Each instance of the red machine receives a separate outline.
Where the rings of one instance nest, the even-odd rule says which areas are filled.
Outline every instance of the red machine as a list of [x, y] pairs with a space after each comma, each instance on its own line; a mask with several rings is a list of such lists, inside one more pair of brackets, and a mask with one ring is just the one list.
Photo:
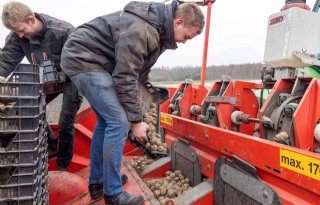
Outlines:
[[[263, 104], [260, 110], [258, 101], [252, 90], [265, 88], [262, 84], [234, 81], [227, 79], [214, 83], [208, 91], [204, 86], [211, 6], [214, 1], [203, 1], [208, 8], [204, 54], [201, 85], [190, 83], [183, 83], [175, 90], [170, 88], [170, 99], [161, 105], [161, 126], [163, 130], [162, 136], [170, 149], [170, 157], [165, 157], [158, 159], [148, 166], [141, 172], [137, 172], [128, 161], [135, 156], [143, 156], [143, 152], [128, 142], [125, 144], [122, 172], [128, 175], [129, 179], [124, 189], [131, 193], [137, 193], [142, 194], [148, 204], [161, 204], [145, 183], [150, 180], [165, 177], [168, 170], [180, 170], [189, 178], [192, 188], [178, 197], [166, 201], [165, 204], [191, 204], [195, 205], [214, 204], [258, 204], [320, 204], [320, 155], [318, 149], [320, 113], [316, 110], [320, 105], [319, 91], [320, 81], [309, 77], [296, 77], [281, 79], [274, 83], [270, 94]], [[96, 119], [93, 111], [89, 107], [77, 116], [76, 132], [74, 156], [68, 172], [49, 171], [49, 194], [50, 204], [104, 204], [103, 200], [91, 200], [87, 188], [90, 142]], [[56, 170], [55, 160], [50, 160], [49, 165], [49, 170]], [[254, 135], [254, 127], [259, 124], [259, 136]]]
[[210, 90], [208, 94], [205, 98], [202, 104], [202, 114], [199, 118], [201, 122], [218, 127], [243, 133], [250, 135], [253, 135], [254, 131], [254, 123], [248, 123], [251, 121], [242, 121], [246, 123], [233, 119], [234, 112], [239, 113], [246, 113], [247, 120], [251, 116], [257, 116], [259, 105], [257, 98], [254, 93], [252, 89], [260, 89], [263, 87], [259, 84], [239, 81], [233, 82], [229, 80], [222, 80], [221, 82], [217, 82], [212, 85]]

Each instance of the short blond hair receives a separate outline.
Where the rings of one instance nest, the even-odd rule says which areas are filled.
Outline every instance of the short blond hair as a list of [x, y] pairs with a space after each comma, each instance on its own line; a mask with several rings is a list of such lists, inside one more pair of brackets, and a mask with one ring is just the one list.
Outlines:
[[2, 17], [2, 21], [4, 26], [11, 30], [13, 29], [13, 24], [17, 23], [18, 22], [28, 22], [28, 17], [30, 16], [34, 16], [34, 12], [26, 5], [22, 3], [14, 1], [8, 3], [3, 6]]
[[184, 20], [186, 26], [191, 26], [198, 27], [199, 29], [198, 33], [199, 35], [202, 31], [205, 23], [204, 16], [201, 10], [197, 4], [193, 3], [184, 3], [180, 4], [175, 12], [174, 17], [174, 19], [176, 19], [180, 18]]

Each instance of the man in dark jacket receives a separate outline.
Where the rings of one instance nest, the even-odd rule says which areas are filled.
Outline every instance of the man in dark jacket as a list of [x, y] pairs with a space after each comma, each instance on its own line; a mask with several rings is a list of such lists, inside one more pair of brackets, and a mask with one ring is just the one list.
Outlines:
[[178, 6], [175, 0], [171, 4], [138, 2], [131, 2], [121, 11], [98, 17], [76, 28], [67, 41], [63, 49], [61, 65], [65, 73], [69, 75], [79, 90], [89, 102], [97, 117], [97, 123], [92, 137], [90, 165], [89, 190], [93, 199], [103, 195], [107, 204], [143, 204], [144, 200], [141, 195], [133, 196], [122, 190], [120, 171], [123, 148], [130, 128], [132, 137], [141, 143], [147, 140], [146, 133], [148, 126], [143, 120], [143, 114], [137, 96], [137, 82], [140, 75], [148, 73], [160, 55], [167, 49], [177, 49], [177, 43], [183, 43], [201, 33], [204, 25], [204, 16], [197, 5], [188, 3], [182, 4]]
[[[31, 63], [35, 63], [40, 64], [43, 59], [43, 53], [45, 52], [48, 58], [52, 59], [57, 67], [57, 69], [61, 71], [60, 64], [61, 53], [63, 46], [74, 27], [70, 24], [66, 22], [44, 14], [34, 13], [32, 11], [27, 5], [17, 2], [10, 2], [3, 7], [2, 18], [3, 24], [11, 31], [7, 37], [5, 44], [0, 53], [0, 76], [7, 77], [25, 57]], [[82, 99], [73, 83], [67, 77], [67, 81], [63, 85], [62, 91], [63, 93], [63, 100], [59, 123], [59, 148], [57, 156], [57, 163], [60, 170], [65, 170], [70, 163], [73, 155], [74, 135], [74, 122], [75, 116], [81, 105]], [[61, 93], [55, 93], [46, 96], [46, 102], [49, 103]], [[53, 139], [48, 143], [55, 143]], [[34, 59], [32, 61], [32, 55], [34, 55]]]

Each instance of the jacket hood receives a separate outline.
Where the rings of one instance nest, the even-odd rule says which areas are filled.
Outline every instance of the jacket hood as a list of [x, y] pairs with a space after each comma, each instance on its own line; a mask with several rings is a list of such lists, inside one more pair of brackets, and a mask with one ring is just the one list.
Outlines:
[[166, 49], [176, 49], [177, 45], [174, 38], [173, 21], [173, 15], [177, 7], [177, 2], [173, 1], [169, 4], [150, 2], [142, 2], [132, 1], [124, 7], [123, 11], [130, 13], [139, 17], [146, 21], [157, 29], [160, 34], [160, 44]]

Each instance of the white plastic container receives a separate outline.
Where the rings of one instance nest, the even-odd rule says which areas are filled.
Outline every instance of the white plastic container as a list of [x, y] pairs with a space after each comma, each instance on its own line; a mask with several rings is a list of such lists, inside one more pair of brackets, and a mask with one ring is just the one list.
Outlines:
[[317, 56], [320, 34], [320, 14], [309, 11], [299, 8], [294, 7], [287, 10], [274, 14], [269, 17], [265, 49], [264, 57], [264, 61], [267, 65], [275, 67], [292, 67], [299, 68], [307, 66], [309, 64], [302, 63], [300, 59], [293, 55], [294, 51], [302, 52], [306, 54]]

